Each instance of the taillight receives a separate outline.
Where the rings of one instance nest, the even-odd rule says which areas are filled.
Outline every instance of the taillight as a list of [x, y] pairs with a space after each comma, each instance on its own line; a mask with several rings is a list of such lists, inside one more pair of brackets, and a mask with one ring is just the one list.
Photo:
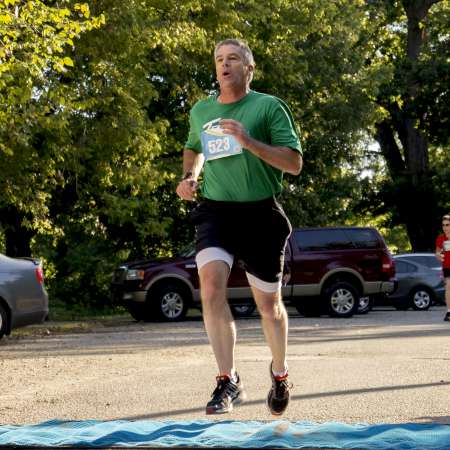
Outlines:
[[390, 276], [394, 277], [395, 275], [395, 263], [393, 259], [388, 255], [384, 254], [382, 258], [382, 272], [387, 274]]
[[44, 280], [43, 268], [39, 267], [35, 269], [36, 278], [39, 284], [42, 285]]

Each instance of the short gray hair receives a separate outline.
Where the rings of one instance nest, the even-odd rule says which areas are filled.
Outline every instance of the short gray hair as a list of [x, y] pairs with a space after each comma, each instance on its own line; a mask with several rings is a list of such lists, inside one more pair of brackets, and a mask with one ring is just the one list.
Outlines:
[[239, 39], [226, 39], [217, 43], [215, 47], [214, 54], [214, 58], [215, 58], [220, 47], [227, 45], [233, 45], [240, 48], [242, 52], [244, 59], [245, 64], [255, 66], [255, 64], [252, 52], [247, 43]]

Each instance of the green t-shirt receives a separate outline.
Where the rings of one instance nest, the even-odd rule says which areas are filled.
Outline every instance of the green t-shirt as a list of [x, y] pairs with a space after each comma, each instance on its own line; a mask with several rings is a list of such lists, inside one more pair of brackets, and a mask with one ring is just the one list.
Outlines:
[[[256, 92], [251, 90], [247, 95], [234, 103], [220, 104], [215, 96], [198, 101], [191, 110], [190, 119], [190, 131], [185, 147], [198, 153], [202, 152], [211, 158], [205, 160], [202, 188], [202, 193], [204, 197], [212, 200], [242, 202], [262, 200], [280, 193], [282, 189], [282, 171], [266, 163], [246, 149], [241, 149], [239, 144], [232, 137], [221, 134], [215, 123], [222, 119], [233, 119], [241, 122], [251, 137], [270, 145], [289, 147], [301, 153], [301, 147], [291, 112], [285, 103], [276, 97]], [[229, 150], [231, 154], [225, 157], [216, 157], [227, 152], [221, 153], [224, 149]]]

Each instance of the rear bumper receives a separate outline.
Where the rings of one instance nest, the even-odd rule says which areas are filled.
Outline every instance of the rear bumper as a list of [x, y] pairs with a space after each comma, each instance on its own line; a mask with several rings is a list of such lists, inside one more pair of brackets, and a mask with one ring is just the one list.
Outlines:
[[29, 325], [38, 324], [43, 323], [48, 315], [48, 308], [43, 310], [17, 314], [13, 314], [12, 318], [10, 330]]
[[396, 289], [398, 284], [398, 280], [389, 280], [391, 281], [375, 282], [371, 282], [365, 283], [364, 288], [364, 295], [388, 294], [393, 293]]
[[16, 302], [14, 308], [10, 308], [11, 317], [8, 333], [17, 328], [24, 326], [43, 323], [48, 316], [49, 312], [49, 306], [48, 293], [44, 287], [43, 287], [27, 300], [26, 307], [22, 303], [19, 308]]
[[445, 304], [445, 286], [443, 287], [441, 289], [441, 287], [434, 290], [435, 294], [435, 299], [438, 303]]
[[381, 291], [382, 292], [389, 294], [395, 292], [398, 286], [398, 281], [396, 280], [392, 281], [386, 282], [382, 282]]

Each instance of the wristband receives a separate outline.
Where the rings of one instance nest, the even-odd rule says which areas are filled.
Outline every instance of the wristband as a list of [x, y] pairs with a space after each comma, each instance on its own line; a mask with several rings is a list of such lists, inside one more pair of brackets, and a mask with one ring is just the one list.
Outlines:
[[192, 171], [188, 171], [182, 176], [181, 181], [183, 181], [187, 179], [192, 177], [193, 174]]

